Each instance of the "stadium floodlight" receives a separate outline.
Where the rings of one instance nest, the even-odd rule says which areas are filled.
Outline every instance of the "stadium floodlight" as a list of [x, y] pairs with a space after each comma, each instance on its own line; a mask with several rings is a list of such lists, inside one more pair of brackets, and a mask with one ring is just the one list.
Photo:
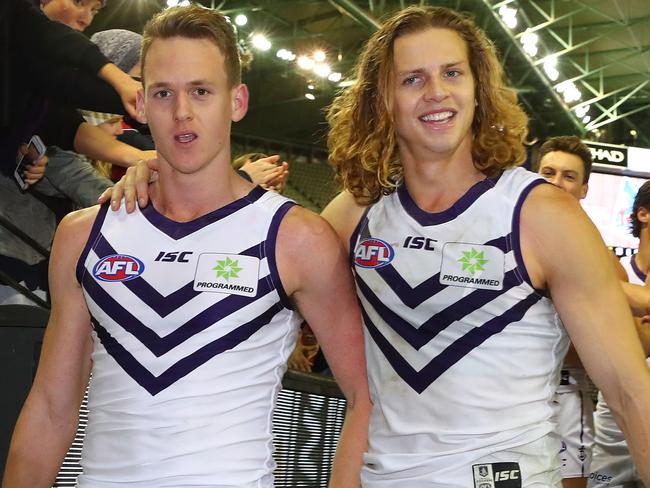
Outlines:
[[324, 78], [329, 77], [327, 76], [331, 73], [331, 69], [329, 65], [325, 63], [316, 63], [313, 68], [314, 73], [318, 76]]
[[326, 59], [326, 53], [322, 50], [318, 50], [314, 52], [312, 56], [315, 62], [318, 63], [323, 63]]
[[297, 57], [294, 53], [289, 50], [282, 48], [277, 51], [276, 55], [277, 57], [286, 61], [292, 61]]
[[539, 40], [539, 36], [533, 32], [528, 30], [521, 35], [520, 41], [524, 50], [530, 57], [534, 57], [538, 53], [538, 49], [537, 45]]
[[557, 68], [557, 57], [553, 56], [546, 58], [543, 65], [544, 71], [551, 81], [556, 81], [559, 77], [559, 72]]
[[578, 118], [582, 118], [586, 116], [590, 108], [589, 104], [585, 105], [582, 105], [575, 108], [575, 113]]
[[305, 98], [312, 101], [316, 98], [314, 94], [309, 92], [304, 94]]
[[516, 13], [517, 15], [517, 9], [511, 8], [506, 5], [502, 5], [499, 9], [499, 13], [505, 25], [511, 29], [514, 29], [518, 24]]
[[328, 79], [330, 81], [335, 83], [340, 81], [342, 77], [342, 74], [339, 72], [333, 72], [329, 74]]
[[299, 56], [297, 59], [297, 63], [299, 67], [305, 70], [309, 70], [313, 69], [315, 64], [313, 60], [310, 57], [306, 56]]
[[238, 14], [235, 18], [235, 24], [241, 27], [247, 24], [248, 20], [247, 16], [244, 14]]
[[580, 100], [582, 98], [582, 94], [573, 82], [568, 80], [561, 83], [556, 86], [556, 91], [562, 94], [565, 102], [569, 103]]
[[263, 51], [267, 51], [272, 47], [271, 43], [265, 35], [260, 33], [257, 33], [252, 36], [251, 40], [254, 47], [259, 50]]

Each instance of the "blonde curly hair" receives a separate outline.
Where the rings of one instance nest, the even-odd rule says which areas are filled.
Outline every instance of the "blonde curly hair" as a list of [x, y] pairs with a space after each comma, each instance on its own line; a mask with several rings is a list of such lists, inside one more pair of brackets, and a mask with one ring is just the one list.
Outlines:
[[337, 179], [344, 189], [352, 193], [358, 204], [367, 205], [376, 202], [382, 194], [391, 194], [402, 182], [403, 169], [399, 157], [393, 117], [393, 46], [398, 37], [416, 33], [432, 28], [442, 28], [456, 31], [467, 44], [470, 65], [475, 81], [475, 97], [477, 104], [472, 125], [472, 156], [475, 167], [488, 176], [493, 176], [501, 170], [522, 163], [526, 154], [523, 144], [527, 134], [528, 117], [518, 104], [515, 92], [506, 85], [504, 74], [493, 45], [480, 28], [469, 18], [447, 8], [410, 6], [402, 10], [387, 20], [369, 39], [356, 64], [356, 82], [335, 99], [328, 110], [327, 119], [330, 126], [328, 137], [329, 159], [336, 171]]

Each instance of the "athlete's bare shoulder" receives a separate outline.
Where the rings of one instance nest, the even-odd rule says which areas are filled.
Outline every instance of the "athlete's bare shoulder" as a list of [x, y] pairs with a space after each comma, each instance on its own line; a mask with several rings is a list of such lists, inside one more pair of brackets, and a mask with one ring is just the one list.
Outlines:
[[321, 214], [335, 230], [346, 248], [348, 248], [350, 238], [353, 232], [367, 207], [358, 204], [350, 192], [343, 191], [332, 200], [326, 207]]
[[289, 210], [280, 225], [277, 238], [276, 253], [278, 268], [286, 292], [290, 295], [295, 291], [300, 289], [324, 268], [336, 266], [346, 262], [345, 252], [338, 236], [330, 224], [320, 216], [302, 207], [296, 206]]
[[79, 255], [88, 238], [91, 230], [99, 211], [100, 205], [86, 208], [72, 212], [66, 215], [58, 225], [55, 237], [55, 241], [58, 243], [58, 247], [68, 253], [75, 253]]

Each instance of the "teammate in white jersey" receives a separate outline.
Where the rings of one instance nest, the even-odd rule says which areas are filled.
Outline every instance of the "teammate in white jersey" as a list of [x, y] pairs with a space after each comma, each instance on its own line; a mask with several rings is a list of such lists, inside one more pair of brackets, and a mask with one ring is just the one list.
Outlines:
[[[100, 407], [90, 412], [88, 437], [90, 460], [79, 486], [106, 487], [273, 487], [270, 420], [275, 394], [300, 321], [293, 307], [308, 320], [348, 401], [348, 413], [334, 469], [333, 486], [357, 486], [369, 410], [360, 316], [344, 251], [334, 231], [321, 218], [295, 206], [286, 211], [283, 196], [268, 194], [239, 177], [230, 166], [230, 127], [247, 113], [248, 91], [241, 81], [235, 32], [224, 17], [212, 10], [194, 6], [164, 10], [145, 27], [142, 59], [144, 91], [138, 94], [138, 110], [150, 125], [159, 156], [160, 179], [151, 186], [151, 207], [135, 214], [111, 214], [106, 207], [88, 209], [68, 215], [61, 224], [53, 246], [50, 273], [53, 307], [34, 384], [19, 418], [12, 441], [3, 486], [7, 488], [50, 487], [76, 429], [77, 412], [92, 367], [93, 375], [89, 399]], [[194, 262], [189, 284], [177, 290], [169, 289], [196, 254], [172, 247], [174, 242], [187, 242], [203, 253]], [[259, 245], [241, 249], [268, 229], [264, 257]], [[192, 318], [191, 311], [177, 303], [190, 299], [199, 314]], [[270, 297], [273, 304], [265, 313], [254, 308]], [[254, 419], [255, 433], [243, 423], [242, 419]], [[200, 236], [201, 231], [213, 227], [221, 232]], [[250, 468], [250, 458], [262, 460]], [[211, 248], [223, 254], [210, 257]], [[241, 256], [236, 263], [229, 254]], [[124, 247], [131, 255], [119, 254]]]
[[[603, 395], [599, 393], [595, 417], [595, 442], [593, 453], [592, 469], [589, 478], [588, 487], [593, 488], [643, 488], [639, 472], [630, 454], [624, 435], [619, 428]], [[639, 238], [638, 254], [622, 257], [619, 265], [621, 278], [635, 284], [641, 285], [645, 284], [650, 266], [650, 232], [648, 225], [650, 218], [650, 182], [645, 182], [637, 193], [634, 201], [631, 218], [633, 235]], [[640, 334], [648, 334], [648, 325], [641, 325]]]
[[[369, 450], [361, 476], [367, 487], [539, 487], [560, 486], [556, 439], [551, 436], [551, 400], [565, 344], [544, 291], [549, 294], [589, 374], [605, 393], [628, 438], [644, 479], [650, 482], [650, 379], [629, 310], [601, 238], [574, 198], [550, 185], [538, 184], [522, 170], [509, 170], [523, 160], [527, 120], [512, 91], [507, 88], [492, 45], [472, 22], [447, 9], [409, 7], [390, 18], [371, 38], [359, 58], [355, 84], [335, 101], [329, 114], [331, 159], [345, 190], [324, 212], [345, 243], [351, 244], [366, 329], [366, 350], [373, 408], [369, 431]], [[492, 303], [487, 289], [502, 287]], [[501, 235], [510, 216], [510, 233]], [[391, 300], [389, 310], [382, 309], [383, 299]], [[535, 394], [532, 385], [547, 384]], [[521, 351], [532, 352], [525, 360]]]
[[[373, 409], [370, 420], [368, 453], [361, 471], [363, 487], [458, 488], [559, 487], [557, 439], [552, 437], [551, 402], [567, 343], [563, 326], [556, 317], [555, 305], [590, 375], [607, 394], [626, 432], [632, 434], [632, 452], [642, 461], [644, 479], [650, 479], [650, 420], [645, 413], [650, 406], [650, 381], [631, 316], [601, 239], [575, 199], [515, 165], [523, 161], [527, 120], [512, 91], [507, 88], [493, 46], [475, 24], [449, 9], [409, 7], [390, 18], [371, 38], [358, 59], [355, 84], [334, 102], [329, 114], [331, 158], [345, 191], [323, 211], [351, 252], [366, 326], [366, 351]], [[140, 164], [125, 187], [128, 195], [146, 199], [146, 167]]]
[[[554, 419], [557, 423], [557, 432], [560, 438], [560, 461], [564, 488], [585, 488], [590, 471], [593, 442], [593, 412], [594, 408], [589, 385], [584, 368], [573, 346], [571, 346], [564, 360], [557, 392], [554, 400], [557, 404], [557, 411]], [[585, 198], [588, 190], [588, 184], [592, 163], [592, 157], [589, 149], [577, 136], [561, 136], [550, 138], [541, 146], [538, 156], [538, 172], [551, 183], [567, 192], [578, 200]]]

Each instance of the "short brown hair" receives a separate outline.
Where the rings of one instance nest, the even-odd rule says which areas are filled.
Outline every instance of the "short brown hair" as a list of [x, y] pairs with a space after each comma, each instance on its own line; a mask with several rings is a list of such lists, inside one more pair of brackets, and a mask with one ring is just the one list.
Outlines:
[[207, 39], [213, 42], [221, 51], [224, 56], [227, 77], [230, 88], [241, 83], [241, 65], [236, 34], [232, 25], [226, 17], [215, 10], [196, 5], [169, 8], [155, 15], [144, 27], [141, 56], [142, 75], [144, 79], [146, 55], [154, 40], [181, 37], [193, 39]]
[[328, 112], [330, 161], [336, 169], [337, 178], [344, 188], [352, 193], [358, 203], [366, 205], [377, 201], [381, 194], [393, 193], [402, 179], [403, 171], [398, 152], [392, 110], [391, 96], [394, 42], [399, 37], [420, 32], [431, 28], [439, 28], [453, 30], [465, 41], [470, 65], [475, 82], [476, 109], [472, 126], [472, 156], [475, 167], [490, 177], [502, 169], [523, 163], [526, 154], [522, 143], [527, 134], [528, 117], [518, 104], [515, 92], [506, 86], [504, 74], [493, 44], [472, 20], [448, 8], [410, 6], [393, 15], [371, 37], [360, 55], [355, 69], [357, 82], [335, 99]]
[[583, 184], [587, 184], [590, 176], [592, 165], [592, 155], [590, 149], [576, 136], [557, 136], [549, 139], [541, 146], [536, 160], [536, 164], [534, 167], [538, 168], [543, 157], [550, 152], [560, 151], [574, 155], [581, 159], [584, 167], [584, 173]]

